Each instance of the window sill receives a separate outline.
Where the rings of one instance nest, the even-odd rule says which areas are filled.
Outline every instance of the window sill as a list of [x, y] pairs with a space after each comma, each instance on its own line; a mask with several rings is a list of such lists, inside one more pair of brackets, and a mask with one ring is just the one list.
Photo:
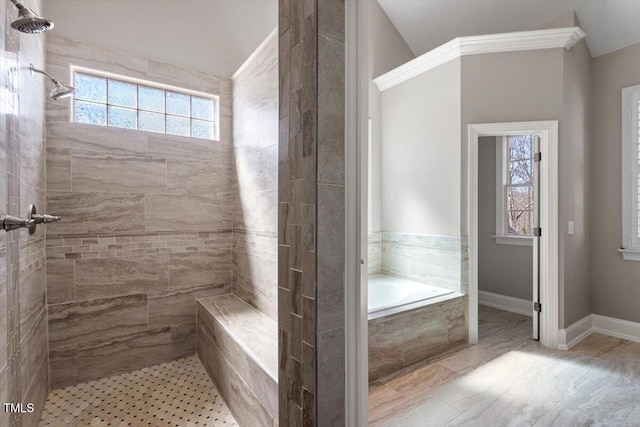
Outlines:
[[494, 235], [493, 237], [496, 241], [497, 244], [509, 245], [526, 246], [533, 246], [533, 237], [518, 236], [514, 236]]
[[619, 249], [618, 251], [622, 253], [623, 259], [627, 261], [640, 261], [640, 250], [634, 249]]

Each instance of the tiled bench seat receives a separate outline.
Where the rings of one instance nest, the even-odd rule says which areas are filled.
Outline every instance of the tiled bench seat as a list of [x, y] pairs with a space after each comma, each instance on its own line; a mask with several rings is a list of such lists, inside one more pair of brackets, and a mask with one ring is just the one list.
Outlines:
[[197, 300], [197, 313], [198, 354], [200, 359], [238, 422], [245, 427], [278, 426], [278, 388], [277, 384], [278, 366], [278, 335], [276, 322], [231, 293]]

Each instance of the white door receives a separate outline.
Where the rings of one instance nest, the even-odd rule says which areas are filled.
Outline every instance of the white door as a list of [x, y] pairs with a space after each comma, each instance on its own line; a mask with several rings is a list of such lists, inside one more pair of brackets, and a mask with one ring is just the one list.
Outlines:
[[540, 242], [542, 230], [540, 226], [540, 170], [542, 159], [542, 155], [540, 151], [540, 136], [535, 134], [533, 139], [534, 157], [532, 167], [533, 174], [532, 179], [533, 183], [532, 192], [533, 203], [532, 216], [533, 240], [533, 335], [534, 340], [540, 340], [540, 317], [541, 310], [540, 299]]

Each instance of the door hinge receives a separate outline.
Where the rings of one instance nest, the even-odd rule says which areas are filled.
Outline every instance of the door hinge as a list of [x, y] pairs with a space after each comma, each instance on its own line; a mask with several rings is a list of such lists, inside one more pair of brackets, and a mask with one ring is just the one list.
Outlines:
[[534, 311], [539, 312], [543, 311], [542, 310], [541, 307], [542, 307], [540, 302], [534, 302]]
[[534, 154], [534, 161], [537, 162], [541, 162], [542, 158], [542, 153], [540, 152], [538, 152]]
[[541, 237], [542, 233], [542, 228], [540, 227], [535, 227], [533, 231], [533, 235], [536, 237]]

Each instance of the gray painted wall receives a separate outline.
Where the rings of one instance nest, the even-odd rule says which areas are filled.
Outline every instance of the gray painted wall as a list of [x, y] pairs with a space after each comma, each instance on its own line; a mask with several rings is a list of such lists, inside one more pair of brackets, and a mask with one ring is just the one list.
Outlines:
[[533, 300], [533, 254], [531, 246], [522, 246], [498, 244], [493, 236], [495, 232], [496, 204], [496, 137], [482, 137], [479, 144], [479, 178], [478, 187], [479, 191], [478, 234], [478, 280], [479, 290], [527, 300]]
[[622, 244], [621, 227], [622, 216], [621, 209], [621, 89], [640, 83], [640, 44], [636, 44], [612, 53], [596, 58], [592, 62], [593, 99], [591, 114], [591, 160], [589, 164], [591, 173], [590, 226], [591, 236], [589, 269], [586, 264], [582, 267], [590, 272], [591, 279], [591, 297], [593, 313], [640, 323], [640, 262], [624, 261], [618, 250]]
[[[564, 320], [564, 327], [568, 326], [591, 313], [590, 290], [590, 279], [588, 270], [590, 233], [588, 228], [589, 220], [589, 199], [590, 195], [589, 178], [589, 109], [591, 94], [590, 62], [591, 58], [586, 42], [582, 40], [569, 51], [564, 50], [563, 61], [563, 100], [559, 131], [559, 230], [561, 278], [560, 295], [560, 321]], [[568, 234], [568, 221], [573, 221], [575, 230], [573, 235]]]
[[460, 236], [461, 213], [461, 128], [460, 59], [456, 59], [382, 92], [382, 227], [384, 231], [427, 235]]
[[368, 5], [370, 23], [369, 58], [370, 81], [369, 86], [369, 117], [372, 121], [372, 165], [371, 170], [372, 180], [369, 184], [372, 188], [372, 196], [370, 202], [373, 206], [373, 217], [369, 229], [374, 232], [381, 230], [382, 199], [381, 154], [381, 94], [372, 80], [402, 64], [412, 60], [415, 56], [389, 19], [377, 1], [371, 1]]
[[[563, 49], [553, 49], [468, 56], [463, 58], [462, 67], [462, 164], [466, 165], [467, 124], [500, 122], [547, 120], [559, 120], [559, 160], [560, 178], [559, 199], [560, 223], [559, 248], [560, 328], [570, 324], [590, 313], [589, 288], [589, 277], [584, 271], [588, 262], [587, 196], [589, 189], [585, 180], [587, 175], [586, 166], [588, 157], [587, 110], [589, 99], [589, 55], [584, 42], [580, 42], [570, 52]], [[466, 224], [466, 196], [462, 200], [461, 211], [463, 235], [467, 235]], [[575, 234], [567, 237], [567, 223], [570, 219], [575, 221]], [[466, 195], [466, 171], [463, 167], [462, 194]]]

